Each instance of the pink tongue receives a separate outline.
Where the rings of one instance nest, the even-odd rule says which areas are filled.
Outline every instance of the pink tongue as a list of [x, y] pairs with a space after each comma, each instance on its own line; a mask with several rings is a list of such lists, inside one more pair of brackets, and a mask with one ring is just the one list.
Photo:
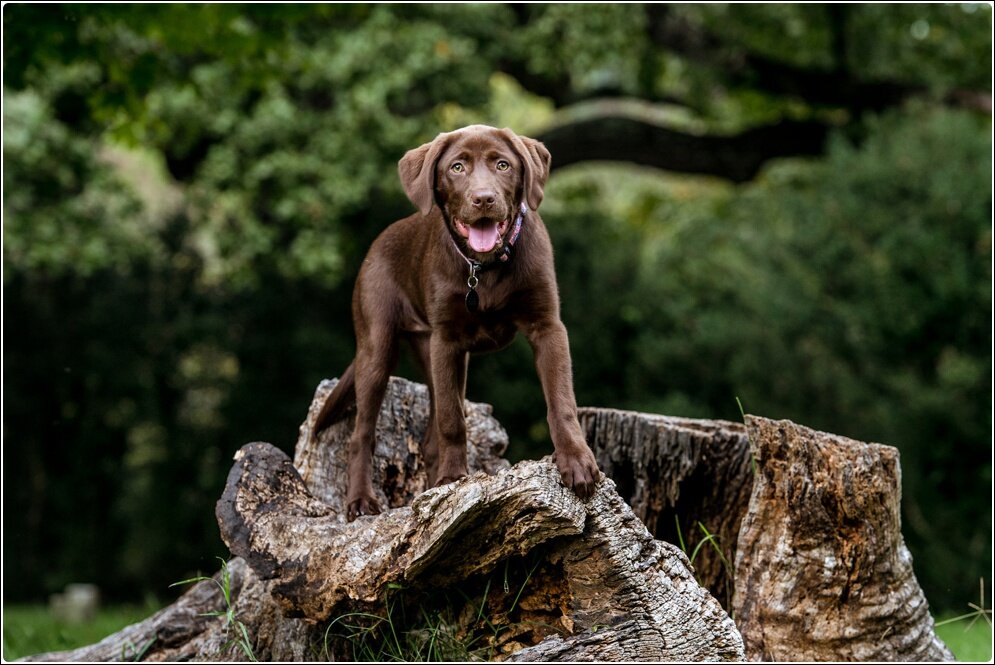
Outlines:
[[499, 241], [498, 225], [495, 221], [473, 225], [468, 227], [469, 234], [468, 239], [468, 243], [473, 250], [481, 253], [490, 252]]

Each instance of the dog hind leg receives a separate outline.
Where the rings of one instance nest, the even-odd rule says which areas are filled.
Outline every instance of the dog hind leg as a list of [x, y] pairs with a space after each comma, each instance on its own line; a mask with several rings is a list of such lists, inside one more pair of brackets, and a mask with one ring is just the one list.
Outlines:
[[374, 495], [372, 485], [372, 458], [375, 445], [375, 427], [390, 375], [397, 358], [395, 333], [390, 328], [371, 329], [358, 350], [353, 366], [354, 372], [356, 403], [356, 422], [348, 447], [348, 469], [347, 518], [350, 522], [360, 515], [380, 514], [381, 508]]

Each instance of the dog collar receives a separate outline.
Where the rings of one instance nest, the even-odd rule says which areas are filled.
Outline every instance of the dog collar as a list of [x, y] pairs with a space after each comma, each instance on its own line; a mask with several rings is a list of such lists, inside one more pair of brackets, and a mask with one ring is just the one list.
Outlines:
[[467, 283], [468, 291], [465, 298], [466, 309], [470, 312], [475, 312], [479, 305], [479, 297], [476, 292], [476, 288], [479, 282], [478, 274], [498, 267], [509, 262], [513, 255], [512, 250], [520, 235], [524, 219], [528, 209], [527, 205], [522, 201], [515, 219], [511, 233], [505, 241], [501, 250], [494, 259], [485, 263], [474, 260], [465, 255], [460, 248], [450, 227], [450, 234], [454, 248], [460, 257], [468, 264], [469, 272]]

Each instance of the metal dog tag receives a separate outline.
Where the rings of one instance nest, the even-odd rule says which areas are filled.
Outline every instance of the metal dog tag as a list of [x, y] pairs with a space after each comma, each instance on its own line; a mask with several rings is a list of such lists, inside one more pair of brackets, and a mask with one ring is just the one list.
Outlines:
[[468, 292], [465, 298], [465, 304], [467, 311], [472, 313], [477, 311], [479, 304], [479, 297], [475, 289], [479, 282], [477, 274], [481, 267], [480, 263], [469, 262], [470, 272], [467, 281]]
[[479, 297], [475, 289], [470, 289], [467, 293], [465, 299], [465, 304], [467, 311], [473, 313], [477, 311], [479, 304]]

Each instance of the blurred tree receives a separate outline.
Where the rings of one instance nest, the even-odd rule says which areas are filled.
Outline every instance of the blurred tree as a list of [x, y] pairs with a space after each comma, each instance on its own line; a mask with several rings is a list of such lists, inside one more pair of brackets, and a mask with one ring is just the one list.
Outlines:
[[[219, 546], [211, 513], [232, 451], [246, 441], [265, 439], [289, 449], [315, 383], [345, 366], [353, 350], [348, 306], [353, 276], [369, 242], [385, 225], [411, 211], [396, 179], [396, 161], [405, 150], [468, 121], [508, 124], [547, 142], [558, 168], [542, 210], [554, 237], [566, 320], [574, 351], [578, 396], [586, 403], [735, 419], [734, 394], [751, 410], [902, 447], [908, 524], [924, 587], [934, 602], [959, 604], [991, 561], [990, 507], [971, 485], [990, 485], [991, 144], [991, 7], [974, 5], [9, 5], [4, 7], [4, 389], [5, 582], [8, 598], [36, 596], [84, 576], [119, 594], [163, 589], [193, 569], [212, 570]], [[548, 450], [543, 402], [526, 344], [475, 361], [470, 397], [492, 402], [516, 443], [516, 458]], [[636, 169], [632, 164], [723, 178], [685, 178]]]

